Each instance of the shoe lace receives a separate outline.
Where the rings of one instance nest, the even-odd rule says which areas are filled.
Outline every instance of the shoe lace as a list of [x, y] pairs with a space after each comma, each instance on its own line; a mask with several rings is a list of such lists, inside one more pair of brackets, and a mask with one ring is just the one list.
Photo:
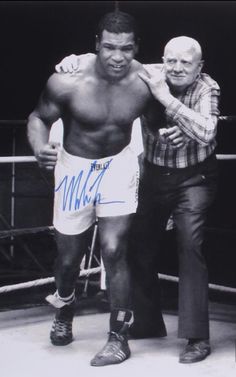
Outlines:
[[72, 328], [72, 324], [71, 321], [68, 321], [56, 319], [54, 321], [54, 329], [53, 327], [54, 332], [59, 333], [63, 334], [61, 335], [66, 335], [71, 332]]
[[126, 338], [122, 335], [112, 331], [110, 331], [109, 333], [108, 331], [109, 337], [108, 341], [116, 341], [123, 342], [125, 339]]
[[125, 340], [124, 336], [121, 335], [112, 331], [107, 333], [110, 335], [106, 344], [103, 348], [99, 354], [103, 356], [113, 355], [117, 354], [120, 350], [121, 349], [121, 345], [124, 341]]

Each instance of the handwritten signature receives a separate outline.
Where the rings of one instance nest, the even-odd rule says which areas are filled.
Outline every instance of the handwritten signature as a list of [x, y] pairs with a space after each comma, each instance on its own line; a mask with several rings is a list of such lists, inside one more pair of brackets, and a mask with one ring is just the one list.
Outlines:
[[[106, 166], [97, 176], [92, 166], [96, 165], [97, 161], [94, 161], [87, 175], [82, 169], [76, 177], [75, 175], [71, 176], [66, 175], [55, 189], [55, 193], [56, 192], [63, 189], [63, 200], [62, 207], [63, 211], [73, 211], [78, 210], [93, 202], [94, 207], [97, 203], [98, 204], [124, 203], [124, 201], [114, 200], [115, 201], [106, 202], [102, 201], [102, 194], [98, 191], [103, 178], [113, 159], [110, 159], [106, 165]], [[82, 182], [84, 179], [84, 183]]]

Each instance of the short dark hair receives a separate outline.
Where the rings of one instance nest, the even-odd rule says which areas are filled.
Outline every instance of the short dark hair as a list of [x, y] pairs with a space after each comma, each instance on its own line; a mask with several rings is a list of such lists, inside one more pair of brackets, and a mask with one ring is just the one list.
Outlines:
[[133, 16], [132, 16], [127, 13], [119, 11], [113, 11], [115, 12], [110, 12], [104, 15], [100, 21], [97, 28], [97, 35], [99, 40], [101, 39], [103, 31], [105, 30], [109, 32], [118, 34], [121, 33], [134, 33], [134, 36], [136, 43], [138, 39], [138, 28], [135, 20]]

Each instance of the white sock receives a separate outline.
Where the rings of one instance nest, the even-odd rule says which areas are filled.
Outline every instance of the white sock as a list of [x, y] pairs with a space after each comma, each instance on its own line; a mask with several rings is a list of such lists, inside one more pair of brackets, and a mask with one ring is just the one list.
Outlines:
[[75, 299], [75, 290], [73, 290], [72, 294], [66, 297], [61, 297], [58, 293], [58, 291], [56, 291], [53, 295], [49, 295], [46, 297], [46, 301], [47, 301], [56, 308], [60, 309], [61, 308], [67, 305], [70, 305]]

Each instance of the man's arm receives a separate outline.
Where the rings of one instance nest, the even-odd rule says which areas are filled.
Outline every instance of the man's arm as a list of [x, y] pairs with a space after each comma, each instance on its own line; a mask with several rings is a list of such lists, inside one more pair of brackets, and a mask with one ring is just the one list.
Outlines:
[[40, 167], [43, 167], [50, 170], [54, 168], [57, 160], [57, 150], [54, 144], [49, 143], [49, 136], [51, 125], [59, 118], [61, 114], [60, 107], [57, 97], [60, 92], [60, 87], [58, 87], [58, 79], [54, 76], [59, 76], [55, 74], [49, 80], [45, 89], [40, 98], [38, 104], [34, 110], [29, 116], [27, 126], [27, 132], [28, 140], [37, 159]]
[[220, 88], [216, 82], [210, 87], [200, 93], [196, 99], [194, 106], [194, 109], [188, 107], [172, 95], [168, 86], [165, 80], [164, 73], [160, 73], [159, 75], [148, 75], [151, 77], [141, 74], [138, 75], [147, 83], [153, 95], [166, 109], [166, 115], [171, 118], [179, 129], [190, 138], [202, 145], [206, 145], [216, 136], [216, 129], [219, 113], [218, 105], [219, 105]]
[[203, 146], [209, 144], [209, 142], [215, 138], [217, 130], [217, 125], [219, 114], [219, 108], [218, 110], [220, 93], [219, 89], [210, 89], [199, 97], [193, 110], [182, 104], [178, 99], [174, 99], [166, 109], [166, 114], [175, 121], [181, 130], [192, 139], [196, 141]]

